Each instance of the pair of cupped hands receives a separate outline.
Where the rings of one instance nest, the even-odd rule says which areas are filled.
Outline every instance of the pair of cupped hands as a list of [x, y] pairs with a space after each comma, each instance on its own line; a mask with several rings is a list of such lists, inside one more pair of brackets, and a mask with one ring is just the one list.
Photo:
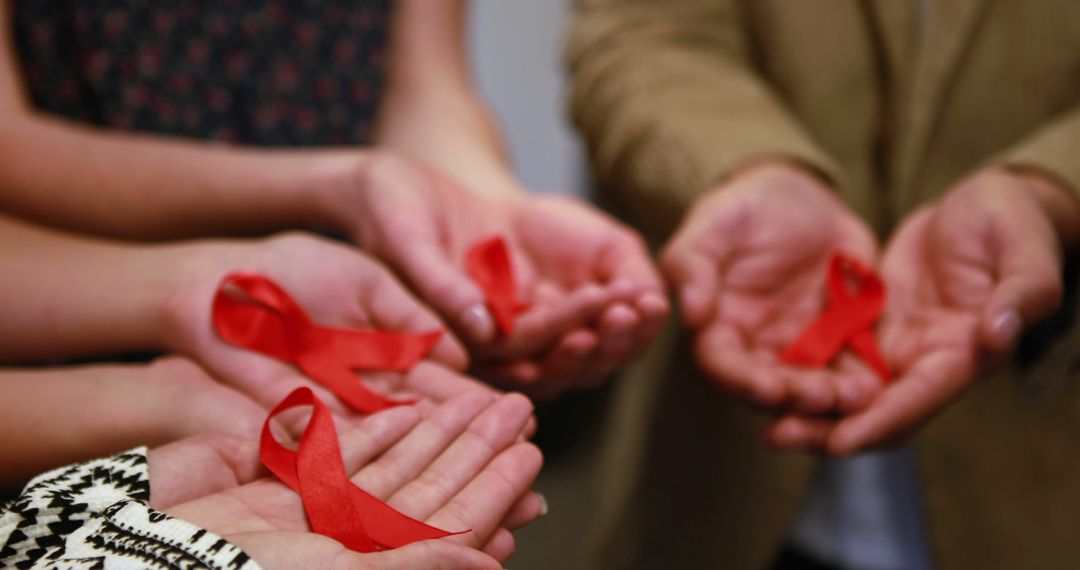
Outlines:
[[[763, 435], [766, 443], [778, 449], [815, 451], [838, 455], [900, 444], [929, 419], [962, 396], [982, 372], [1002, 363], [1014, 349], [1023, 330], [1054, 312], [1061, 304], [1063, 254], [1076, 240], [1080, 210], [1074, 197], [1048, 177], [1029, 171], [990, 167], [955, 183], [942, 197], [913, 211], [902, 220], [882, 249], [868, 227], [821, 178], [798, 166], [777, 161], [753, 164], [695, 203], [663, 254], [663, 264], [681, 303], [682, 319], [695, 332], [694, 348], [700, 367], [726, 390], [775, 414]], [[887, 289], [886, 307], [875, 329], [879, 346], [895, 377], [888, 384], [848, 349], [824, 369], [799, 368], [783, 363], [778, 356], [824, 310], [827, 266], [836, 252], [855, 257], [878, 271]]]
[[[681, 305], [682, 320], [693, 332], [698, 366], [724, 390], [777, 414], [764, 436], [774, 447], [844, 454], [899, 442], [928, 418], [960, 396], [981, 370], [1007, 356], [1023, 329], [1054, 311], [1060, 302], [1063, 248], [1073, 242], [1080, 215], [1074, 199], [1050, 180], [1034, 173], [995, 169], [978, 172], [903, 220], [882, 253], [869, 229], [822, 180], [800, 167], [781, 162], [763, 162], [743, 169], [695, 202], [662, 253], [663, 273]], [[470, 375], [541, 398], [569, 389], [594, 386], [649, 346], [669, 312], [664, 284], [639, 235], [615, 220], [572, 199], [513, 192], [484, 193], [462, 188], [429, 167], [393, 154], [376, 153], [358, 161], [320, 197], [336, 215], [335, 227], [361, 247], [303, 234], [288, 234], [256, 241], [214, 241], [175, 246], [176, 256], [161, 256], [179, 278], [165, 302], [162, 348], [189, 356], [252, 405], [233, 404], [227, 433], [249, 432], [277, 402], [298, 385], [309, 385], [331, 406], [344, 428], [358, 420], [327, 391], [298, 376], [292, 365], [225, 344], [212, 329], [209, 307], [222, 276], [236, 270], [259, 271], [282, 285], [318, 324], [418, 332], [442, 328], [448, 331], [428, 359], [408, 373], [362, 372], [366, 382], [388, 397], [420, 397], [422, 414], [464, 392], [493, 390]], [[878, 268], [888, 288], [888, 304], [876, 330], [882, 350], [896, 377], [887, 387], [859, 358], [845, 352], [826, 369], [810, 370], [782, 364], [777, 355], [824, 310], [826, 265], [840, 251]], [[474, 242], [498, 234], [507, 241], [522, 298], [528, 303], [509, 336], [497, 331], [481, 292], [468, 275], [463, 259]], [[204, 411], [230, 399], [204, 397]], [[201, 422], [213, 415], [205, 411], [189, 421]]]

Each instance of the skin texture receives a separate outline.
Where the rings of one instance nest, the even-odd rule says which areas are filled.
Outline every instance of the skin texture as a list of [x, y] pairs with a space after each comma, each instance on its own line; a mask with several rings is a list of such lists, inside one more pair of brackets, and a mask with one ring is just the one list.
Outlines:
[[889, 303], [878, 329], [882, 348], [899, 377], [863, 411], [834, 419], [793, 413], [781, 417], [765, 431], [765, 441], [779, 448], [820, 450], [837, 456], [901, 443], [928, 420], [962, 396], [981, 372], [1008, 356], [1024, 328], [1052, 314], [1061, 303], [1063, 252], [1074, 246], [1080, 225], [1080, 206], [1068, 190], [1035, 173], [988, 169], [961, 181], [941, 199], [911, 214], [897, 230], [884, 254], [881, 271], [890, 288]]
[[841, 251], [872, 265], [876, 260], [876, 244], [867, 227], [832, 194], [822, 181], [793, 165], [767, 161], [745, 168], [695, 203], [665, 248], [662, 259], [664, 271], [681, 304], [683, 322], [694, 332], [694, 345], [699, 365], [719, 387], [759, 407], [815, 413], [841, 412], [863, 408], [880, 388], [874, 374], [856, 358], [842, 358], [825, 370], [806, 370], [778, 362], [779, 353], [818, 316], [824, 305], [824, 274], [833, 253]]
[[4, 468], [0, 474], [0, 487], [14, 488], [25, 483], [32, 476], [53, 468], [118, 452], [140, 445], [154, 446], [202, 433], [210, 432], [255, 439], [268, 410], [236, 391], [218, 382], [195, 363], [179, 357], [168, 357], [147, 364], [131, 365], [91, 365], [44, 369], [12, 369], [0, 371], [0, 428], [7, 433], [32, 433], [34, 437], [9, 437], [0, 442]]
[[[478, 356], [479, 371], [507, 385], [527, 387], [537, 395], [554, 395], [569, 387], [593, 387], [652, 340], [668, 310], [660, 280], [639, 240], [627, 228], [581, 204], [528, 196], [513, 174], [494, 121], [475, 88], [464, 55], [464, 6], [459, 0], [434, 5], [408, 0], [396, 4], [388, 55], [390, 74], [380, 110], [377, 147], [303, 150], [265, 150], [103, 130], [36, 113], [25, 103], [8, 34], [7, 11], [0, 15], [0, 107], [0, 208], [36, 222], [77, 231], [144, 241], [224, 235], [259, 235], [288, 230], [329, 229], [355, 239], [393, 267]], [[525, 323], [511, 343], [495, 335], [492, 320], [461, 262], [463, 239], [508, 233], [521, 269], [523, 293], [532, 301], [543, 333]], [[457, 203], [453, 211], [419, 207], [405, 224], [401, 204], [430, 200], [429, 204]], [[558, 240], [538, 232], [564, 229]], [[471, 224], [468, 234], [453, 231], [463, 224]]]
[[[656, 335], [668, 311], [662, 285], [640, 238], [619, 223], [574, 199], [557, 197], [483, 196], [472, 193], [432, 169], [394, 155], [381, 155], [358, 174], [356, 200], [365, 216], [355, 241], [386, 262], [469, 343], [480, 371], [509, 387], [522, 388], [537, 396], [553, 396], [567, 388], [593, 386], [646, 347]], [[514, 333], [506, 338], [497, 333], [482, 294], [465, 271], [466, 251], [476, 242], [494, 235], [506, 238], [521, 296], [530, 305], [517, 319]]]
[[511, 530], [538, 518], [543, 512], [542, 502], [526, 492], [542, 465], [538, 449], [515, 438], [532, 413], [531, 403], [519, 395], [497, 397], [473, 392], [448, 401], [423, 420], [414, 408], [401, 407], [374, 414], [340, 437], [344, 462], [353, 482], [404, 513], [450, 531], [470, 530], [460, 535], [375, 554], [353, 553], [331, 539], [308, 533], [300, 497], [259, 469], [253, 442], [220, 436], [208, 436], [174, 443], [151, 452], [149, 466], [154, 491], [151, 505], [228, 538], [267, 568], [317, 567], [380, 568], [496, 568], [514, 551]]

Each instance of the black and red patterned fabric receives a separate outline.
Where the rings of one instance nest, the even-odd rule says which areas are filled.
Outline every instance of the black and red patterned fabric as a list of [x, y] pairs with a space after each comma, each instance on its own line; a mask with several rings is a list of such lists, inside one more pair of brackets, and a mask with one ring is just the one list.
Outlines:
[[223, 142], [275, 146], [358, 144], [368, 143], [382, 85], [391, 5], [389, 0], [326, 1], [310, 0], [210, 0], [171, 2], [128, 0], [17, 0], [11, 3], [13, 32], [24, 77], [34, 104], [41, 110], [109, 128], [218, 140]]

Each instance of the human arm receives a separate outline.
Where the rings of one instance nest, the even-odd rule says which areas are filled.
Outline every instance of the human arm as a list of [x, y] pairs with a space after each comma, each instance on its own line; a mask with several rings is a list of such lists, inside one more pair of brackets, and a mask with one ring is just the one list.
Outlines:
[[241, 437], [255, 437], [267, 410], [213, 379], [195, 363], [173, 356], [146, 364], [120, 365], [89, 365], [42, 369], [9, 369], [0, 371], [0, 430], [11, 435], [0, 442], [0, 454], [5, 468], [0, 475], [0, 488], [24, 482], [32, 475], [65, 464], [110, 454], [139, 445], [157, 445], [203, 433], [217, 433]]

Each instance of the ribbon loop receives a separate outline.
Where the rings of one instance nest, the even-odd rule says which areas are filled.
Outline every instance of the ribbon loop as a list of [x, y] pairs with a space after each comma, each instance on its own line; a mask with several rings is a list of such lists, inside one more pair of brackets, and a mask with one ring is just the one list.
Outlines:
[[[400, 547], [417, 541], [445, 537], [457, 533], [449, 533], [402, 514], [364, 491], [349, 481], [341, 455], [333, 420], [326, 406], [307, 388], [297, 388], [271, 411], [263, 425], [260, 441], [260, 456], [262, 463], [286, 485], [300, 494], [313, 531], [329, 537], [358, 552], [370, 552]], [[270, 428], [272, 418], [288, 409], [312, 405], [312, 415], [301, 439], [298, 451], [289, 450], [274, 438]]]
[[354, 369], [406, 371], [432, 350], [442, 336], [441, 330], [417, 334], [325, 327], [314, 324], [296, 301], [269, 279], [254, 273], [234, 273], [225, 277], [213, 301], [212, 318], [218, 334], [229, 343], [296, 365], [309, 376], [328, 388], [349, 405], [361, 413], [371, 413], [387, 408], [412, 402], [385, 398], [369, 390], [355, 375]]
[[872, 329], [884, 309], [886, 295], [884, 281], [870, 268], [853, 258], [836, 253], [830, 262], [826, 283], [828, 298], [828, 309], [799, 335], [780, 355], [781, 361], [813, 368], [822, 368], [830, 362], [847, 346], [863, 359], [886, 382], [891, 381], [891, 372], [881, 353]]
[[504, 239], [497, 235], [474, 244], [466, 254], [466, 266], [470, 275], [484, 293], [488, 307], [500, 332], [505, 335], [513, 334], [515, 316], [528, 306], [519, 299], [516, 282], [513, 272], [508, 248]]

